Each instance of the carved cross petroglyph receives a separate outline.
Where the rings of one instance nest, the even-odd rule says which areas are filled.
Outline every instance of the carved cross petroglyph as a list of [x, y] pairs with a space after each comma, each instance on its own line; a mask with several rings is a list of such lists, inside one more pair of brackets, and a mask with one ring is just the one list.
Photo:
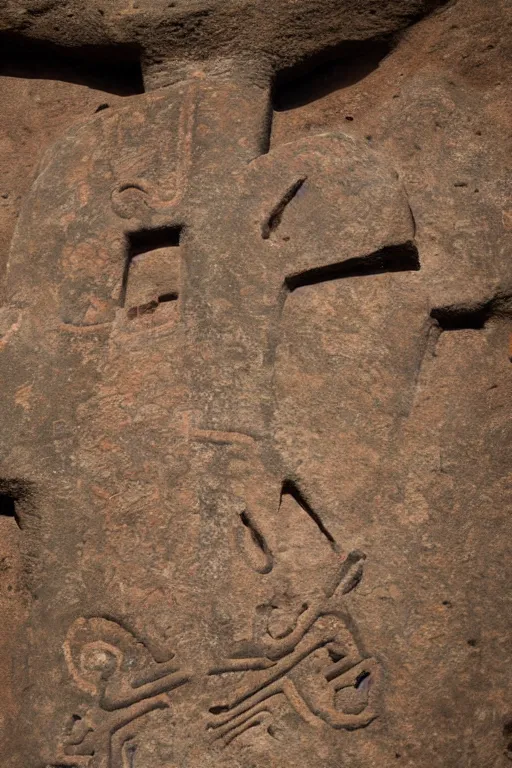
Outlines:
[[[287, 295], [308, 285], [325, 281], [419, 268], [412, 217], [397, 179], [371, 152], [344, 135], [315, 137], [263, 154], [262, 147], [268, 142], [267, 95], [258, 88], [250, 95], [234, 81], [216, 83], [199, 77], [171, 92], [148, 97], [139, 109], [146, 122], [170, 120], [175, 98], [180, 102], [176, 159], [166, 167], [164, 152], [155, 153], [159, 184], [142, 173], [103, 186], [111, 201], [110, 227], [124, 233], [124, 251], [119, 251], [119, 236], [107, 235], [115, 250], [104, 257], [106, 269], [95, 272], [85, 291], [81, 286], [82, 263], [67, 275], [60, 305], [61, 332], [87, 338], [104, 334], [122, 344], [180, 333], [184, 346], [182, 365], [189, 403], [175, 425], [188, 442], [214, 446], [214, 452], [199, 471], [203, 479], [216, 474], [224, 453], [236, 449], [238, 470], [221, 470], [226, 507], [239, 518], [235, 542], [248, 565], [271, 584], [276, 564], [279, 534], [275, 519], [279, 496], [287, 493], [316, 526], [339, 567], [328, 583], [317, 585], [315, 596], [303, 595], [299, 605], [287, 605], [274, 598], [258, 607], [251, 635], [232, 643], [225, 658], [206, 653], [202, 662], [177, 653], [177, 665], [155, 664], [146, 650], [146, 663], [137, 681], [128, 678], [124, 646], [136, 643], [125, 631], [115, 642], [115, 625], [103, 619], [77, 620], [66, 643], [68, 667], [81, 688], [88, 675], [97, 676], [97, 708], [76, 719], [60, 760], [74, 766], [81, 754], [87, 765], [121, 768], [123, 750], [135, 725], [144, 715], [173, 701], [176, 690], [206, 678], [244, 672], [244, 678], [224, 700], [211, 701], [204, 726], [207, 734], [226, 745], [240, 735], [272, 718], [273, 701], [284, 697], [306, 722], [351, 729], [366, 725], [375, 718], [376, 662], [357, 648], [340, 610], [342, 597], [356, 586], [362, 574], [363, 555], [344, 555], [282, 461], [274, 443], [275, 367], [281, 317]], [[335, 706], [336, 692], [348, 687], [360, 688], [365, 680], [372, 680], [371, 698], [359, 713], [346, 713]], [[102, 131], [116, 132], [143, 120], [120, 112]], [[275, 615], [286, 615], [282, 630], [272, 630]], [[159, 315], [172, 298], [172, 310], [160, 324]], [[224, 114], [229, 111], [233, 123], [223, 128]], [[82, 239], [97, 237], [80, 228]], [[250, 112], [240, 101], [251, 99]]]
[[[99, 113], [94, 120], [71, 131], [46, 157], [21, 219], [10, 261], [10, 312], [16, 313], [15, 330], [6, 347], [7, 361], [22, 370], [31, 357], [33, 327], [47, 347], [38, 379], [46, 394], [37, 436], [26, 449], [27, 468], [45, 455], [38, 483], [52, 490], [45, 519], [47, 547], [65, 527], [70, 560], [51, 584], [53, 606], [68, 634], [48, 644], [48, 670], [65, 662], [69, 683], [68, 723], [59, 748], [58, 764], [91, 768], [125, 768], [149, 717], [159, 710], [183, 711], [199, 728], [181, 737], [186, 744], [204, 740], [205, 749], [227, 746], [256, 727], [267, 728], [285, 703], [310, 726], [350, 730], [368, 725], [376, 716], [378, 665], [355, 638], [343, 600], [361, 580], [364, 555], [339, 545], [308, 490], [307, 470], [286, 464], [276, 436], [276, 368], [283, 312], [289, 294], [322, 282], [419, 269], [413, 219], [398, 177], [366, 146], [341, 133], [307, 138], [272, 149], [269, 88], [248, 79], [240, 65], [211, 72], [190, 64], [182, 81], [133, 99], [127, 108]], [[33, 706], [49, 698], [43, 672]], [[345, 708], [340, 692], [351, 688], [361, 699]], [[38, 618], [42, 642], [54, 628], [43, 614]], [[311, 539], [312, 566], [303, 565], [301, 547]], [[55, 763], [55, 735], [42, 750]], [[76, 424], [73, 435], [55, 431], [56, 424]], [[80, 577], [74, 582], [65, 573], [80, 562]], [[296, 529], [302, 546], [288, 543]], [[111, 576], [112, 562], [124, 564]], [[48, 427], [54, 432], [49, 452]], [[289, 514], [288, 534], [281, 529]]]

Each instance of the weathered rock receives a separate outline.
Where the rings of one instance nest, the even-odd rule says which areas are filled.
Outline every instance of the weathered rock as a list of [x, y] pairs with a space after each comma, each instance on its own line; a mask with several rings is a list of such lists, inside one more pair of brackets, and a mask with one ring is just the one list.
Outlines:
[[[119, 56], [138, 46], [147, 90], [89, 116], [96, 92], [68, 111], [85, 116], [48, 149], [21, 209], [9, 256], [5, 306], [0, 311], [0, 370], [2, 382], [1, 497], [9, 533], [4, 572], [17, 574], [4, 625], [6, 767], [164, 768], [286, 766], [506, 766], [510, 757], [510, 523], [508, 511], [511, 275], [504, 192], [505, 131], [500, 122], [501, 85], [477, 81], [457, 64], [473, 23], [486, 21], [481, 3], [459, 3], [419, 24], [380, 66], [357, 76], [396, 44], [395, 35], [437, 3], [278, 3], [270, 13], [261, 3], [139, 3], [130, 8], [6, 3], [0, 14], [12, 68], [20, 38], [70, 46], [70, 57]], [[333, 67], [324, 100], [272, 114], [271, 76], [280, 72], [273, 103], [283, 108], [302, 98], [290, 76], [305, 77], [304, 62], [333, 48], [344, 67], [351, 57], [354, 83], [338, 91]], [[481, 126], [484, 114], [496, 115], [487, 137]], [[496, 4], [492, 18], [506, 17], [506, 5]], [[446, 50], [446, 65], [429, 58]]]

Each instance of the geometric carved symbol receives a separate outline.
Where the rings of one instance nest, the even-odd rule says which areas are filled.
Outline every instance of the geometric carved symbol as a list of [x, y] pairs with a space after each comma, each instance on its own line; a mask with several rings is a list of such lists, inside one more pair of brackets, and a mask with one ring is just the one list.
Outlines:
[[137, 729], [137, 721], [149, 712], [170, 706], [166, 694], [186, 683], [191, 677], [180, 671], [172, 659], [159, 663], [155, 661], [146, 647], [115, 622], [101, 618], [84, 619], [80, 617], [70, 628], [64, 647], [64, 652], [69, 672], [79, 688], [96, 698], [97, 702], [83, 718], [74, 714], [71, 725], [63, 746], [63, 753], [59, 758], [60, 764], [71, 766], [97, 766], [91, 762], [94, 757], [102, 759], [102, 768], [124, 768], [123, 752], [126, 742], [132, 738]]
[[[223, 701], [210, 702], [206, 727], [211, 740], [226, 747], [243, 734], [255, 727], [270, 728], [276, 707], [285, 701], [311, 726], [326, 724], [335, 729], [358, 729], [366, 726], [377, 717], [374, 702], [378, 687], [379, 669], [375, 659], [366, 657], [358, 647], [341, 604], [342, 598], [356, 587], [361, 579], [364, 555], [353, 551], [342, 561], [335, 577], [319, 596], [304, 603], [291, 626], [284, 631], [276, 631], [273, 622], [274, 605], [258, 606], [254, 620], [252, 641], [235, 644], [229, 657], [205, 670], [184, 670], [173, 658], [157, 662], [146, 646], [116, 622], [103, 618], [77, 619], [69, 630], [63, 649], [68, 669], [77, 687], [95, 698], [95, 703], [84, 716], [74, 715], [63, 744], [58, 764], [80, 768], [124, 768], [126, 749], [134, 751], [141, 718], [152, 711], [169, 707], [168, 693], [189, 683], [235, 672], [238, 681], [226, 694]], [[261, 546], [263, 537], [258, 533]]]
[[[252, 658], [243, 658], [244, 647], [221, 668], [213, 669], [210, 674], [219, 674], [244, 668], [250, 674], [236, 688], [226, 700], [210, 708], [211, 716], [208, 727], [214, 739], [221, 739], [226, 746], [243, 733], [259, 725], [268, 726], [276, 700], [284, 697], [308, 724], [319, 725], [322, 721], [336, 729], [355, 729], [367, 726], [377, 716], [373, 704], [377, 690], [378, 665], [375, 659], [363, 657], [347, 624], [346, 615], [340, 611], [340, 599], [357, 586], [361, 577], [364, 555], [353, 551], [343, 562], [333, 583], [326, 588], [322, 596], [303, 605], [294, 625], [279, 635], [272, 629], [273, 606], [260, 606], [258, 619], [255, 623], [253, 641], [250, 648]], [[345, 703], [341, 694], [351, 688], [357, 692], [357, 696]]]

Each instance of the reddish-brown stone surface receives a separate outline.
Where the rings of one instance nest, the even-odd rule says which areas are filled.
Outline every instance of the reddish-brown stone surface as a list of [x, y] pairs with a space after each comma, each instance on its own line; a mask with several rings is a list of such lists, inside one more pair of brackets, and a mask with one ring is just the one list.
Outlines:
[[[512, 759], [510, 563], [511, 211], [507, 188], [511, 8], [504, 1], [459, 0], [418, 21], [438, 3], [402, 0], [386, 4], [279, 0], [272, 15], [259, 3], [105, 4], [92, 9], [56, 2], [0, 5], [5, 46], [0, 91], [4, 108], [0, 129], [0, 262], [10, 253], [0, 325], [1, 424], [0, 481], [0, 660], [2, 768], [192, 768], [196, 766], [350, 768], [377, 766], [500, 768]], [[130, 48], [139, 45], [147, 93], [143, 94]], [[303, 59], [331, 48], [329, 62]], [[269, 73], [278, 72], [270, 111]]]

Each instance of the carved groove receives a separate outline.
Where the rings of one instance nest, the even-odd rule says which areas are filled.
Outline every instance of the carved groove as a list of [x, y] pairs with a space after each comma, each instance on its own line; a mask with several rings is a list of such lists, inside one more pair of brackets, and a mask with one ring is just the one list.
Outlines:
[[391, 272], [420, 271], [420, 263], [418, 251], [412, 240], [402, 244], [387, 246], [366, 256], [356, 257], [337, 263], [311, 269], [286, 278], [285, 283], [290, 293], [298, 288], [338, 279], [376, 275]]
[[[273, 567], [273, 557], [271, 552], [264, 537], [245, 509], [240, 515], [240, 519], [245, 529], [244, 542], [244, 548], [254, 569], [259, 573], [264, 574], [269, 574]], [[248, 551], [249, 547], [257, 552], [254, 554]], [[250, 544], [246, 541], [249, 537]]]
[[337, 545], [333, 536], [326, 527], [318, 514], [311, 506], [303, 496], [295, 483], [290, 480], [286, 480], [283, 484], [281, 495], [281, 500], [284, 495], [290, 495], [308, 515], [316, 525], [325, 538], [326, 538], [333, 549], [337, 551]]
[[297, 195], [303, 186], [307, 178], [306, 175], [296, 180], [286, 191], [282, 197], [274, 207], [270, 213], [268, 219], [262, 224], [262, 239], [268, 239], [273, 232], [279, 227], [285, 209]]

